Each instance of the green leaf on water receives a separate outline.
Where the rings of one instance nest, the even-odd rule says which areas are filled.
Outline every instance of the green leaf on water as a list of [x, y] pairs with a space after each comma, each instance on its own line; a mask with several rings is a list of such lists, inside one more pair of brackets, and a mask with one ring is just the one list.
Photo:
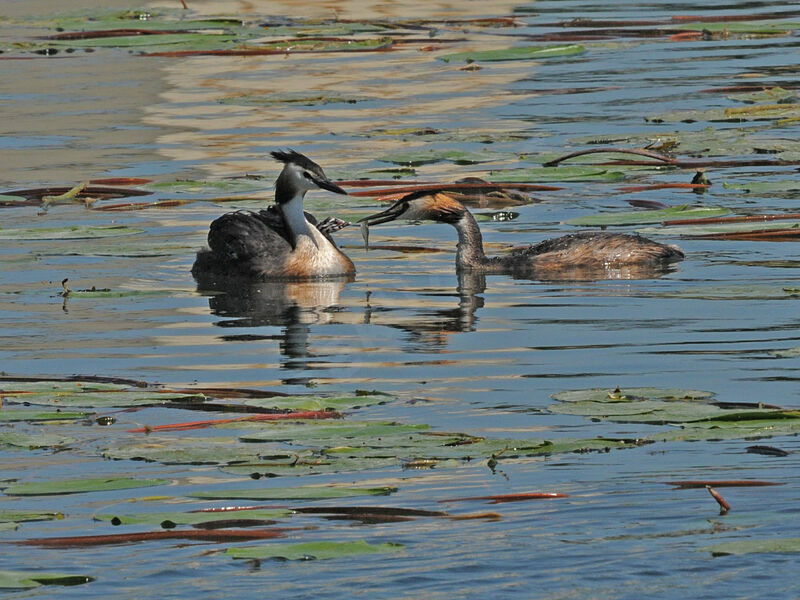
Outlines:
[[38, 482], [16, 483], [6, 487], [4, 491], [6, 495], [24, 496], [57, 495], [131, 489], [169, 484], [170, 480], [163, 479], [137, 479], [121, 477], [105, 477], [101, 478], [55, 480]]
[[[103, 457], [112, 460], [141, 460], [166, 464], [219, 465], [256, 462], [261, 460], [261, 447], [239, 443], [235, 438], [193, 438], [177, 439], [173, 437], [156, 438], [151, 435], [144, 438], [103, 449]], [[269, 454], [278, 453], [283, 454], [287, 462], [294, 459], [285, 452], [276, 451]]]
[[612, 182], [624, 180], [626, 176], [623, 171], [610, 170], [602, 167], [583, 165], [572, 165], [574, 166], [543, 167], [502, 170], [494, 170], [487, 179], [491, 182], [540, 183], [570, 181], [599, 181]]
[[767, 539], [734, 541], [721, 543], [701, 548], [698, 551], [709, 552], [714, 556], [737, 555], [742, 555], [758, 553], [774, 553], [783, 554], [800, 552], [800, 538], [780, 538], [776, 537]]
[[87, 576], [62, 573], [30, 570], [31, 571], [0, 571], [0, 589], [28, 589], [35, 588], [45, 585], [62, 585], [66, 586], [79, 585], [94, 581], [94, 578]]
[[0, 435], [0, 448], [21, 449], [32, 449], [53, 448], [63, 446], [71, 443], [75, 441], [73, 438], [47, 433], [29, 434], [21, 432], [2, 432]]
[[405, 545], [393, 543], [369, 544], [362, 540], [353, 542], [312, 542], [292, 544], [274, 544], [228, 548], [226, 553], [234, 558], [245, 559], [261, 559], [276, 558], [288, 560], [294, 560], [331, 559], [382, 553], [390, 553], [402, 550]]
[[572, 44], [546, 47], [534, 46], [515, 47], [495, 50], [475, 51], [462, 52], [444, 55], [438, 58], [446, 62], [486, 62], [542, 59], [580, 54], [585, 53], [585, 49], [582, 45]]
[[122, 225], [93, 226], [89, 225], [75, 225], [71, 226], [35, 228], [0, 229], [0, 240], [41, 240], [64, 239], [85, 239], [115, 237], [134, 235], [143, 233], [146, 230]]
[[6, 422], [25, 421], [29, 422], [36, 421], [73, 421], [87, 417], [89, 413], [79, 412], [59, 412], [55, 411], [47, 412], [32, 408], [22, 408], [5, 406], [0, 412], [0, 422]]
[[242, 403], [247, 406], [290, 410], [297, 411], [345, 410], [386, 403], [393, 398], [385, 395], [368, 395], [370, 396], [321, 397], [293, 396], [266, 398], [257, 398], [245, 399]]
[[740, 107], [718, 108], [703, 110], [679, 110], [644, 118], [648, 122], [658, 123], [667, 122], [682, 122], [689, 123], [706, 121], [713, 122], [732, 122], [772, 120], [781, 119], [795, 119], [800, 118], [800, 103], [779, 104], [757, 104]]
[[53, 47], [86, 48], [144, 48], [149, 51], [155, 46], [180, 46], [180, 49], [200, 49], [222, 47], [227, 43], [235, 41], [238, 37], [222, 32], [207, 32], [203, 33], [171, 33], [148, 35], [140, 35], [101, 37], [81, 39], [59, 40], [48, 40], [47, 45]]
[[744, 93], [734, 94], [727, 96], [730, 100], [748, 103], [770, 103], [785, 102], [797, 98], [797, 92], [794, 90], [789, 90], [779, 87], [774, 87], [757, 91]]
[[98, 521], [113, 521], [118, 525], [142, 524], [146, 525], [159, 526], [166, 521], [178, 525], [193, 525], [225, 520], [240, 520], [244, 519], [261, 520], [270, 520], [289, 517], [294, 513], [288, 509], [249, 509], [245, 510], [225, 511], [179, 512], [167, 512], [132, 514], [128, 515], [104, 514], [96, 515], [92, 518]]
[[433, 164], [438, 162], [447, 161], [457, 164], [467, 165], [507, 159], [513, 156], [513, 155], [487, 151], [479, 152], [475, 152], [456, 150], [440, 150], [430, 149], [425, 151], [397, 153], [380, 157], [378, 160], [395, 164], [410, 166], [419, 166], [427, 164]]
[[749, 194], [761, 194], [779, 192], [787, 192], [800, 191], [800, 180], [772, 180], [768, 181], [754, 181], [742, 183], [723, 182], [724, 189], [739, 190]]
[[189, 497], [208, 499], [240, 499], [263, 500], [310, 500], [367, 496], [386, 496], [398, 490], [393, 487], [345, 487], [323, 486], [304, 486], [300, 487], [237, 489], [189, 493]]
[[253, 47], [261, 49], [280, 51], [289, 53], [304, 52], [349, 52], [371, 50], [377, 50], [391, 47], [393, 40], [389, 37], [363, 39], [355, 38], [342, 40], [338, 39], [329, 40], [311, 39], [294, 39], [287, 41], [266, 42]]
[[[567, 224], [578, 226], [596, 226], [629, 225], [653, 223], [658, 223], [669, 220], [678, 220], [714, 217], [729, 214], [730, 210], [723, 207], [692, 207], [688, 205], [679, 205], [663, 209], [630, 211], [614, 213], [603, 213], [573, 218], [566, 221]], [[661, 232], [668, 234], [674, 230], [668, 227]]]
[[663, 235], [687, 237], [693, 237], [726, 234], [740, 234], [785, 230], [797, 230], [800, 236], [800, 221], [786, 220], [777, 220], [775, 221], [761, 221], [739, 222], [704, 225], [695, 225], [660, 227], [649, 227], [638, 229], [637, 233], [647, 236], [654, 235]]
[[67, 407], [105, 408], [139, 406], [153, 406], [178, 402], [187, 404], [204, 402], [208, 399], [203, 394], [141, 389], [126, 385], [85, 381], [44, 381], [30, 382], [0, 381], [0, 394], [5, 397], [12, 398], [17, 402], [24, 402], [36, 405]]
[[59, 512], [47, 512], [31, 511], [7, 509], [0, 509], [0, 522], [20, 522], [37, 521], [60, 520], [64, 518], [64, 514]]
[[713, 397], [715, 393], [706, 391], [674, 388], [633, 387], [631, 388], [601, 389], [597, 388], [565, 391], [554, 394], [550, 397], [560, 402], [594, 402], [621, 403], [640, 402], [646, 400], [679, 401], [705, 401]]

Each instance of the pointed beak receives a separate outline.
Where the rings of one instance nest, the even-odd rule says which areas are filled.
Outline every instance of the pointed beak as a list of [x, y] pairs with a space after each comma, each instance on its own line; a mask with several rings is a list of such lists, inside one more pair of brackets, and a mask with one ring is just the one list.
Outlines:
[[387, 209], [381, 212], [370, 215], [359, 220], [358, 222], [361, 223], [365, 222], [369, 226], [395, 220], [401, 217], [408, 207], [408, 203], [404, 199], [400, 199]]
[[321, 188], [338, 194], [347, 195], [347, 192], [343, 189], [329, 180], [325, 179], [317, 178], [312, 179], [316, 185]]

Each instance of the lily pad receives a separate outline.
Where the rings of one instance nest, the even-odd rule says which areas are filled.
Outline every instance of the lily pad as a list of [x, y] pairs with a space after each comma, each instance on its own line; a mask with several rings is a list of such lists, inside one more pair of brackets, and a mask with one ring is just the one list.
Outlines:
[[103, 514], [93, 516], [95, 520], [112, 522], [117, 525], [141, 524], [159, 526], [167, 522], [173, 525], [194, 525], [224, 520], [268, 520], [289, 517], [293, 512], [288, 509], [245, 509], [247, 510], [224, 511], [169, 512], [146, 513], [125, 515]]
[[647, 400], [684, 401], [708, 400], [714, 396], [713, 392], [698, 390], [671, 388], [634, 387], [630, 388], [602, 389], [597, 388], [580, 390], [571, 390], [553, 394], [552, 398], [561, 402], [593, 402], [626, 403]]
[[723, 182], [724, 189], [740, 190], [749, 194], [762, 194], [780, 192], [787, 192], [800, 191], [800, 180], [771, 180], [767, 181], [754, 181], [743, 183]]
[[495, 50], [472, 51], [449, 54], [439, 57], [444, 62], [486, 62], [543, 59], [581, 54], [585, 52], [585, 47], [574, 44], [544, 47], [536, 46], [515, 47]]
[[392, 396], [382, 395], [327, 397], [291, 396], [267, 398], [255, 398], [243, 400], [243, 405], [266, 408], [285, 409], [296, 411], [345, 410], [385, 403], [392, 400]]
[[445, 161], [463, 165], [476, 164], [509, 158], [511, 155], [504, 155], [493, 152], [474, 152], [455, 150], [440, 150], [431, 149], [424, 151], [398, 153], [381, 157], [379, 161], [408, 166], [417, 166]]
[[71, 226], [36, 228], [0, 229], [0, 240], [41, 240], [64, 239], [85, 239], [115, 237], [134, 235], [144, 233], [145, 230], [123, 225], [93, 226], [87, 225], [75, 225]]
[[[114, 460], [140, 460], [165, 464], [218, 465], [226, 465], [240, 463], [248, 463], [261, 460], [261, 454], [258, 447], [239, 443], [236, 439], [215, 437], [210, 439], [194, 438], [182, 439], [168, 438], [156, 439], [151, 436], [107, 448], [103, 452], [103, 458]], [[286, 461], [292, 460], [292, 456], [287, 456]]]
[[59, 520], [64, 518], [64, 514], [60, 512], [45, 512], [5, 509], [0, 509], [0, 522], [19, 522], [38, 521]]
[[245, 559], [259, 559], [278, 558], [288, 560], [296, 560], [331, 559], [382, 553], [390, 553], [399, 551], [404, 548], [404, 544], [386, 543], [374, 545], [361, 540], [354, 542], [312, 542], [293, 544], [271, 544], [258, 546], [236, 547], [228, 548], [226, 553], [234, 558]]
[[702, 548], [699, 550], [711, 552], [713, 556], [737, 555], [741, 555], [757, 553], [774, 553], [783, 554], [800, 552], [800, 538], [779, 538], [775, 538], [756, 540], [748, 540], [725, 542]]
[[800, 236], [800, 221], [792, 220], [778, 220], [776, 221], [759, 221], [739, 222], [715, 224], [660, 227], [649, 227], [638, 229], [637, 232], [645, 236], [654, 235], [665, 235], [687, 237], [695, 237], [718, 236], [726, 234], [734, 235], [745, 235], [749, 233], [754, 233], [774, 231], [787, 231], [796, 230]]
[[559, 167], [543, 167], [492, 171], [488, 179], [491, 182], [528, 183], [558, 182], [565, 181], [599, 181], [612, 182], [624, 180], [626, 176], [623, 172], [595, 166], [574, 165]]
[[750, 103], [766, 103], [785, 102], [797, 98], [797, 92], [793, 90], [789, 90], [779, 87], [774, 87], [758, 91], [729, 95], [728, 98], [735, 101]]
[[54, 448], [67, 445], [75, 441], [73, 438], [47, 433], [30, 434], [21, 432], [2, 432], [0, 435], [0, 448], [23, 449], [33, 449]]
[[309, 500], [366, 496], [385, 496], [397, 491], [397, 488], [389, 487], [345, 487], [323, 486], [304, 486], [289, 488], [262, 488], [225, 490], [202, 492], [195, 492], [187, 495], [194, 498], [213, 499], [240, 499], [263, 500]]
[[39, 421], [72, 421], [85, 418], [89, 414], [82, 412], [66, 412], [52, 411], [46, 412], [38, 409], [16, 408], [10, 408], [7, 406], [0, 410], [0, 422], [7, 422], [24, 421], [28, 422]]
[[6, 495], [22, 496], [61, 495], [65, 494], [84, 493], [99, 491], [108, 491], [141, 488], [168, 484], [170, 480], [160, 479], [142, 479], [108, 477], [102, 478], [55, 480], [38, 482], [16, 483], [3, 489]]
[[75, 381], [29, 382], [0, 381], [0, 396], [29, 404], [64, 407], [109, 408], [115, 407], [150, 406], [179, 402], [188, 404], [205, 402], [207, 398], [202, 394], [161, 391], [157, 389], [151, 390], [133, 388], [128, 385]]
[[[597, 226], [630, 225], [653, 223], [658, 223], [669, 220], [678, 220], [714, 217], [729, 214], [730, 210], [723, 207], [692, 207], [688, 205], [680, 205], [663, 209], [630, 211], [615, 213], [604, 213], [573, 218], [566, 221], [567, 224], [578, 226]], [[663, 233], [669, 233], [673, 229], [666, 229]]]
[[31, 571], [0, 571], [0, 589], [27, 589], [36, 588], [45, 585], [61, 585], [68, 586], [85, 584], [94, 580], [94, 578], [87, 576], [62, 573], [30, 570]]

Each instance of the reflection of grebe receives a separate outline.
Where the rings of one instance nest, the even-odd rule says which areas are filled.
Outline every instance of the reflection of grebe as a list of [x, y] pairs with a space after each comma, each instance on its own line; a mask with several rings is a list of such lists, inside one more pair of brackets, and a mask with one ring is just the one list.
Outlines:
[[473, 216], [461, 203], [445, 193], [415, 192], [400, 199], [386, 210], [361, 219], [367, 226], [400, 219], [415, 220], [430, 220], [453, 225], [458, 233], [456, 264], [458, 271], [474, 271], [484, 273], [507, 273], [520, 276], [531, 275], [543, 279], [628, 278], [652, 276], [669, 264], [683, 259], [684, 253], [676, 246], [658, 243], [637, 235], [597, 232], [570, 234], [523, 248], [517, 248], [504, 256], [487, 257], [484, 252], [480, 230]]
[[276, 205], [258, 212], [240, 211], [224, 214], [211, 224], [208, 236], [209, 250], [200, 250], [191, 272], [197, 279], [234, 278], [261, 281], [273, 279], [303, 279], [350, 276], [356, 272], [352, 261], [338, 249], [329, 234], [345, 224], [337, 219], [327, 220], [318, 225], [313, 216], [303, 211], [303, 200], [307, 191], [320, 188], [341, 194], [347, 193], [327, 178], [320, 166], [301, 154], [291, 150], [287, 152], [271, 152], [272, 157], [285, 164], [276, 182]]

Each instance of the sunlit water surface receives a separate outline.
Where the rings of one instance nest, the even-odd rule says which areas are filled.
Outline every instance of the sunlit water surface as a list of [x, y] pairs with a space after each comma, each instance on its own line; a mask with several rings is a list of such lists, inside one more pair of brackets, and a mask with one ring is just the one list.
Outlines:
[[[395, 402], [358, 411], [358, 418], [432, 424], [435, 429], [505, 437], [639, 437], [655, 429], [547, 413], [551, 394], [567, 389], [648, 386], [710, 390], [721, 400], [797, 406], [797, 355], [787, 351], [800, 346], [797, 300], [781, 290], [800, 287], [795, 243], [677, 240], [688, 258], [661, 278], [586, 282], [517, 280], [502, 275], [460, 282], [454, 271], [454, 232], [447, 225], [394, 223], [372, 229], [373, 245], [424, 246], [441, 252], [365, 251], [357, 227], [336, 235], [359, 269], [356, 281], [252, 286], [221, 295], [198, 292], [189, 270], [211, 220], [225, 210], [259, 206], [250, 200], [114, 213], [89, 211], [78, 205], [2, 208], [2, 228], [116, 223], [143, 228], [123, 257], [109, 240], [0, 241], [0, 369], [13, 376], [105, 375], [182, 387], [196, 384], [326, 393], [371, 389], [398, 394]], [[393, 152], [448, 148], [505, 150], [512, 155], [580, 149], [573, 138], [702, 129], [699, 124], [645, 124], [644, 116], [675, 110], [720, 107], [725, 96], [701, 91], [735, 85], [751, 72], [772, 86], [796, 76], [796, 37], [685, 42], [627, 39], [599, 42], [587, 54], [542, 62], [498, 63], [466, 72], [412, 46], [391, 53], [273, 57], [142, 58], [110, 49], [79, 57], [1, 61], [4, 128], [1, 177], [6, 190], [48, 184], [70, 185], [94, 177], [144, 177], [166, 181], [264, 174], [264, 204], [279, 166], [265, 158], [271, 148], [294, 147], [317, 160], [332, 178], [349, 178], [386, 165], [375, 158]], [[403, 542], [404, 553], [342, 561], [246, 563], [208, 552], [218, 545], [166, 542], [65, 551], [27, 548], [1, 553], [0, 569], [48, 568], [89, 574], [98, 580], [76, 588], [39, 588], [16, 597], [377, 598], [791, 598], [800, 594], [791, 554], [714, 557], [700, 548], [744, 535], [796, 537], [797, 454], [779, 458], [746, 453], [749, 440], [660, 443], [630, 450], [503, 462], [493, 474], [482, 459], [455, 469], [319, 475], [312, 481], [398, 485], [396, 495], [362, 502], [439, 510], [439, 498], [535, 491], [568, 492], [569, 499], [471, 508], [501, 512], [503, 520], [425, 520], [364, 526], [299, 518], [290, 524], [320, 526], [319, 538]], [[325, 4], [344, 18], [472, 17], [516, 14], [526, 27], [489, 29], [474, 38], [472, 48], [517, 43], [502, 36], [551, 32], [550, 24], [569, 19], [667, 19], [676, 14], [724, 15], [776, 10], [775, 5], [707, 3], [635, 4], [411, 2], [377, 6], [356, 1]], [[563, 220], [600, 210], [627, 210], [613, 183], [558, 183], [562, 190], [536, 194], [536, 202], [514, 208], [516, 220], [481, 222], [488, 248], [494, 252], [571, 230]], [[175, 477], [179, 484], [161, 493], [177, 496], [195, 481], [242, 487], [242, 478], [211, 468], [103, 461], [94, 456], [4, 452], [2, 479], [83, 477], [100, 473]], [[6, 538], [107, 532], [91, 515], [136, 494], [115, 492], [64, 499], [3, 500], [1, 507], [65, 510], [68, 525], [31, 523]], [[746, 181], [764, 169], [751, 167], [710, 171], [715, 186], [701, 198], [682, 190], [661, 190], [637, 196], [670, 204], [702, 202], [762, 212], [789, 210], [797, 196], [745, 196], [722, 187], [722, 181]], [[358, 97], [354, 104], [241, 106], [218, 102], [241, 91], [301, 92], [310, 89]], [[735, 509], [722, 519], [706, 490], [669, 490], [666, 479], [752, 479], [778, 481], [782, 486], [722, 490]], [[267, 16], [299, 14], [297, 3], [190, 2], [197, 12]], [[306, 198], [309, 210], [354, 220], [376, 209], [374, 202], [317, 192]], [[167, 295], [65, 300], [57, 295], [66, 276], [73, 288], [169, 290]], [[442, 162], [418, 168], [420, 179], [445, 180], [486, 172], [485, 167]], [[464, 135], [464, 141], [371, 135], [376, 128], [428, 127]], [[175, 422], [175, 413], [149, 408], [121, 418], [129, 423]], [[11, 14], [45, 13], [62, 7], [42, 0], [9, 3]], [[516, 135], [491, 145], [470, 140], [471, 130]], [[796, 453], [796, 437], [765, 441]], [[776, 179], [797, 178], [794, 166], [774, 170]], [[313, 483], [285, 477], [278, 485]], [[799, 134], [796, 126], [782, 130], [787, 139]]]

